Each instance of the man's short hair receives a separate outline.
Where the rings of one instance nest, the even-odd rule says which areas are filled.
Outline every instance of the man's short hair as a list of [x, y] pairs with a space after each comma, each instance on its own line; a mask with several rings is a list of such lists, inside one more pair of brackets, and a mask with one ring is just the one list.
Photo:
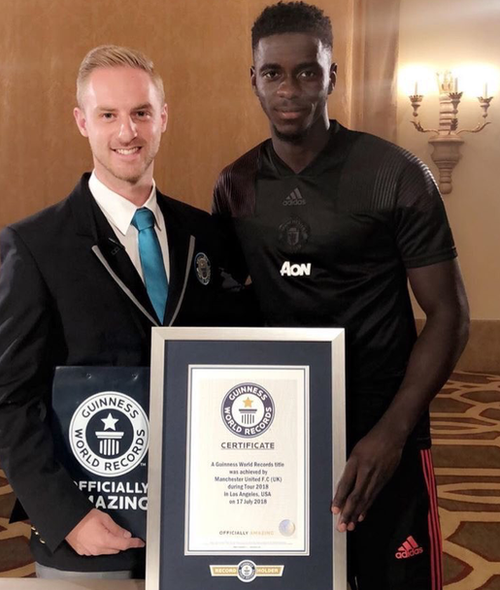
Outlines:
[[272, 35], [288, 33], [310, 33], [319, 38], [323, 45], [331, 49], [333, 45], [333, 34], [330, 18], [318, 7], [301, 1], [287, 2], [280, 1], [276, 4], [266, 7], [254, 22], [252, 29], [252, 48], [254, 52], [261, 39]]
[[78, 105], [82, 108], [82, 100], [86, 82], [93, 71], [98, 68], [125, 67], [130, 67], [143, 70], [149, 74], [158, 91], [162, 104], [165, 100], [164, 87], [161, 77], [154, 69], [154, 65], [152, 61], [140, 51], [125, 47], [113, 45], [102, 45], [93, 49], [86, 55], [81, 63], [78, 73], [77, 80], [77, 90], [76, 94]]

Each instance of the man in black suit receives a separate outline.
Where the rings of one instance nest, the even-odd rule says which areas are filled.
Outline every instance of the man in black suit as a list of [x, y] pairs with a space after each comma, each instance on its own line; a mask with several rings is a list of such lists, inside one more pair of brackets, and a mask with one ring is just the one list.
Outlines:
[[[135, 577], [144, 563], [144, 542], [116, 524], [108, 515], [94, 508], [55, 457], [51, 425], [51, 388], [55, 366], [148, 366], [153, 325], [217, 325], [238, 321], [229, 315], [229, 306], [221, 293], [216, 233], [208, 214], [160, 194], [153, 181], [153, 163], [168, 121], [162, 82], [147, 57], [131, 49], [105, 45], [92, 50], [81, 63], [77, 84], [78, 107], [73, 111], [80, 133], [89, 139], [95, 167], [91, 175], [85, 174], [67, 199], [3, 230], [0, 239], [2, 261], [0, 276], [0, 462], [19, 500], [13, 518], [30, 518], [33, 528], [31, 544], [39, 577], [73, 576], [81, 572], [98, 577]], [[141, 249], [141, 226], [137, 219], [142, 213], [149, 221], [147, 250]], [[161, 267], [148, 268], [151, 246]]]

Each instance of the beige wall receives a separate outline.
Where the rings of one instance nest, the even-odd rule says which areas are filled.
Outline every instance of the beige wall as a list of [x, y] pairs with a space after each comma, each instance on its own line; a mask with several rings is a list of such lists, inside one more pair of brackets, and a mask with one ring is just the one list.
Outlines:
[[[159, 186], [166, 193], [206, 209], [210, 207], [212, 187], [220, 168], [267, 136], [267, 123], [250, 88], [248, 71], [251, 64], [250, 30], [253, 20], [269, 2], [265, 0], [150, 0], [143, 2], [126, 0], [0, 0], [0, 192], [1, 196], [0, 227], [57, 201], [70, 191], [83, 171], [92, 168], [87, 142], [79, 134], [72, 120], [74, 82], [79, 63], [86, 52], [97, 44], [112, 43], [140, 48], [150, 56], [165, 79], [170, 113], [169, 126], [157, 162], [155, 176]], [[336, 110], [344, 121], [348, 121], [350, 106], [345, 94], [347, 37], [352, 33], [352, 0], [318, 0], [317, 4], [326, 9], [336, 23], [339, 67], [341, 73]]]
[[[493, 100], [490, 110], [491, 125], [478, 134], [462, 136], [466, 142], [461, 149], [463, 157], [453, 172], [453, 192], [443, 197], [454, 233], [471, 306], [471, 317], [477, 320], [500, 320], [500, 95]], [[402, 0], [401, 15], [399, 64], [401, 68], [410, 63], [428, 63], [437, 70], [451, 68], [465, 62], [489, 62], [500, 68], [500, 2], [496, 0], [462, 0], [458, 2], [450, 0]], [[409, 123], [412, 111], [407, 97], [400, 95], [398, 106], [398, 143], [421, 157], [437, 177], [437, 170], [430, 156], [432, 150], [427, 135], [417, 133]], [[474, 128], [480, 117], [481, 111], [475, 98], [464, 98], [459, 110], [460, 127]], [[437, 96], [425, 98], [420, 110], [422, 123], [425, 127], [436, 127], [438, 117]], [[497, 363], [500, 368], [500, 356]]]

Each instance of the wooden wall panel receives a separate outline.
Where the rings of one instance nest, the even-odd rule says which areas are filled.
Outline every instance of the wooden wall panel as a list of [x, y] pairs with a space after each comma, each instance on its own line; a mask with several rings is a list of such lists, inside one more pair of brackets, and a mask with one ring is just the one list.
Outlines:
[[[268, 2], [264, 0], [149, 0], [142, 2], [135, 0], [0, 0], [0, 200], [0, 227], [58, 201], [70, 191], [83, 171], [91, 169], [91, 158], [86, 140], [80, 136], [72, 119], [75, 78], [80, 61], [88, 50], [99, 44], [112, 43], [139, 48], [151, 57], [164, 78], [170, 113], [169, 127], [157, 159], [155, 177], [161, 189], [172, 196], [206, 209], [210, 207], [212, 185], [221, 168], [267, 135], [267, 123], [250, 88], [248, 71], [251, 64], [250, 29], [254, 19]], [[341, 75], [348, 31], [346, 24], [352, 1], [321, 0], [316, 2], [332, 16], [337, 34]], [[344, 98], [337, 99], [339, 112], [347, 117], [348, 105]], [[342, 77], [339, 87], [340, 93], [344, 82]]]

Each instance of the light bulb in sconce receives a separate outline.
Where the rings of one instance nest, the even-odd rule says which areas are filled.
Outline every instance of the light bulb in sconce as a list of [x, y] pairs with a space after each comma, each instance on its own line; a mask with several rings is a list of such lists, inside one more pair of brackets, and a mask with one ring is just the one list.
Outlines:
[[409, 64], [398, 71], [398, 85], [400, 93], [409, 96], [412, 106], [414, 119], [418, 119], [418, 111], [425, 96], [435, 93], [433, 74], [432, 69], [425, 65], [419, 64]]
[[493, 95], [489, 96], [491, 84], [489, 88], [487, 80], [483, 85], [483, 90], [481, 96], [477, 96], [480, 106], [483, 111], [482, 117], [485, 119], [488, 117], [488, 110], [493, 99]]
[[428, 66], [420, 64], [409, 64], [402, 67], [398, 72], [398, 92], [406, 96], [419, 95], [426, 95], [436, 94], [434, 70]]
[[460, 89], [464, 91], [464, 95], [470, 97], [475, 97], [492, 98], [498, 94], [500, 73], [498, 67], [493, 65], [480, 63], [469, 63], [454, 67], [453, 73], [461, 79]]
[[423, 95], [418, 93], [419, 88], [418, 87], [418, 82], [416, 81], [414, 85], [414, 93], [411, 95], [409, 97], [413, 110], [413, 116], [414, 118], [418, 118], [418, 110], [420, 107], [422, 103], [424, 97]]

